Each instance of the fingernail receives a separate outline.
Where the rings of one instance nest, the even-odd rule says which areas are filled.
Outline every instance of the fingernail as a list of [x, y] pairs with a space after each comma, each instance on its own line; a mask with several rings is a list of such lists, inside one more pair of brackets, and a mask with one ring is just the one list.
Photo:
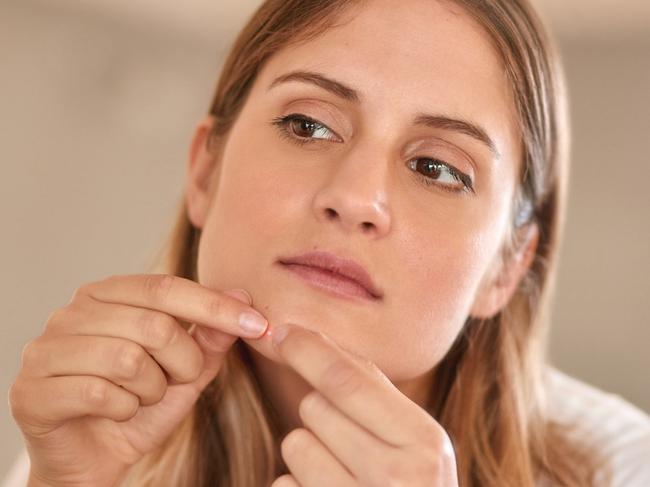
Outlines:
[[289, 331], [289, 325], [278, 325], [273, 327], [272, 334], [272, 341], [276, 346], [283, 341], [286, 337]]
[[255, 311], [249, 311], [241, 314], [239, 318], [239, 324], [242, 330], [253, 337], [257, 337], [265, 330], [267, 326], [267, 322], [265, 318], [260, 314]]
[[224, 293], [239, 300], [245, 304], [250, 305], [252, 304], [252, 298], [250, 294], [246, 290], [242, 289], [236, 289], [232, 290], [226, 291]]

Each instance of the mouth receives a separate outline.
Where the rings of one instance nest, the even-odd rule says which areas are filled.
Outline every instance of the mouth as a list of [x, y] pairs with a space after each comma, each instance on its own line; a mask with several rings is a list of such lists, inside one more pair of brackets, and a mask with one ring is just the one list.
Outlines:
[[380, 301], [384, 294], [375, 286], [369, 275], [361, 265], [350, 259], [339, 257], [332, 253], [320, 251], [321, 252], [311, 252], [293, 257], [281, 258], [278, 262], [281, 266], [313, 287], [327, 293], [341, 298], [354, 299], [362, 299], [370, 301]]

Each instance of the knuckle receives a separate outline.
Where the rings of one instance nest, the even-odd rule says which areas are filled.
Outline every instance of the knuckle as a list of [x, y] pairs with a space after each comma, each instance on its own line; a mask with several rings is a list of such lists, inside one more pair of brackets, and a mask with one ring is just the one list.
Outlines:
[[109, 391], [108, 390], [108, 383], [103, 380], [96, 380], [88, 380], [83, 384], [81, 393], [83, 402], [94, 407], [102, 406], [108, 402]]
[[54, 325], [64, 320], [65, 316], [66, 316], [69, 309], [68, 306], [64, 306], [64, 307], [56, 309], [49, 314], [46, 320], [46, 325]]
[[66, 313], [61, 309], [57, 309], [49, 314], [47, 318], [45, 323], [44, 330], [46, 332], [52, 333], [58, 330], [61, 326], [63, 322], [63, 317]]
[[119, 347], [116, 353], [115, 364], [115, 368], [119, 377], [126, 379], [132, 379], [136, 377], [141, 370], [146, 360], [146, 353], [139, 345], [128, 343]]
[[208, 297], [205, 302], [204, 308], [211, 317], [215, 317], [219, 316], [223, 308], [223, 300], [219, 297]]
[[39, 354], [38, 349], [38, 338], [27, 341], [22, 349], [21, 354], [21, 368], [27, 368], [33, 364], [38, 363], [38, 358]]
[[10, 387], [8, 393], [8, 401], [10, 409], [11, 414], [14, 419], [18, 419], [21, 415], [23, 402], [24, 391], [20, 380], [16, 380]]
[[88, 282], [82, 284], [74, 290], [70, 302], [75, 301], [82, 297], [92, 296], [91, 295], [94, 288], [95, 284], [94, 282]]
[[64, 327], [70, 322], [75, 319], [75, 315], [80, 312], [76, 308], [70, 305], [66, 305], [66, 306], [56, 309], [49, 314], [45, 322], [44, 331], [51, 334], [61, 332]]
[[323, 389], [332, 391], [337, 394], [346, 395], [356, 394], [363, 386], [363, 377], [356, 369], [349, 364], [340, 360], [336, 360], [326, 367], [322, 380], [322, 385]]
[[163, 301], [168, 297], [174, 282], [174, 277], [166, 274], [154, 274], [152, 275], [147, 275], [144, 280], [144, 290], [145, 296], [155, 301]]
[[148, 310], [143, 310], [138, 318], [138, 323], [144, 342], [146, 346], [155, 350], [159, 350], [164, 348], [173, 342], [176, 338], [178, 330], [176, 325], [169, 316], [159, 312]]

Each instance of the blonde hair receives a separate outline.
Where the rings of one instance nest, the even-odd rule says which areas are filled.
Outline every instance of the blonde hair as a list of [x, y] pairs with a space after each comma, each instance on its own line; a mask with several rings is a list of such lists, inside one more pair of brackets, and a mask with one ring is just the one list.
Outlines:
[[[541, 232], [533, 263], [508, 304], [496, 316], [485, 320], [468, 319], [457, 340], [435, 370], [428, 411], [449, 432], [456, 449], [460, 486], [533, 486], [542, 475], [560, 486], [593, 486], [595, 458], [583, 446], [571, 443], [568, 436], [548, 419], [543, 388], [548, 321], [546, 316], [551, 298], [568, 175], [568, 131], [563, 78], [556, 51], [531, 6], [524, 0], [449, 0], [463, 8], [485, 28], [501, 58], [514, 96], [522, 139], [522, 167], [510, 238], [503, 252], [503, 259], [518, 245], [519, 229], [534, 222]], [[147, 454], [129, 470], [122, 486], [148, 486], [171, 485], [257, 487], [269, 484], [282, 473], [279, 451], [280, 436], [276, 417], [260, 388], [246, 348], [239, 340], [228, 354], [221, 372], [201, 395], [193, 410], [159, 449]], [[227, 58], [209, 111], [216, 119], [211, 140], [218, 143], [226, 136], [241, 109], [261, 67], [277, 50], [315, 36], [333, 26], [343, 9], [358, 3], [348, 0], [267, 0], [260, 6], [240, 34]], [[191, 225], [184, 200], [157, 270], [195, 280], [199, 231]]]

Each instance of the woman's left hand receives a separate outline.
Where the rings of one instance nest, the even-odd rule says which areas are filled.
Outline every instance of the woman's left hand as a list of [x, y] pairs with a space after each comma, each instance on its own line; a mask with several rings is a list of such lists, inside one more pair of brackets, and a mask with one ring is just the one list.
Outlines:
[[299, 413], [305, 427], [292, 430], [281, 443], [281, 452], [290, 473], [276, 479], [271, 487], [367, 486], [458, 487], [455, 456], [449, 436], [434, 418], [395, 387], [390, 381], [374, 364], [344, 350], [324, 335], [296, 326], [274, 327], [272, 334], [275, 340], [286, 330], [285, 338], [275, 346], [282, 359], [316, 389], [303, 398], [299, 406]]

